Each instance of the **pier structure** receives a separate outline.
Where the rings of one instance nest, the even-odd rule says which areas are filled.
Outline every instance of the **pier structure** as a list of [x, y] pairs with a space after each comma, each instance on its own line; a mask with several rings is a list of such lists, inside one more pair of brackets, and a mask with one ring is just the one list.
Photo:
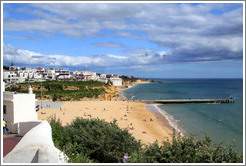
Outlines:
[[148, 104], [153, 104], [157, 103], [162, 104], [176, 104], [193, 103], [233, 103], [236, 101], [232, 98], [227, 98], [229, 99], [175, 99], [159, 100], [136, 100], [134, 101], [142, 102]]

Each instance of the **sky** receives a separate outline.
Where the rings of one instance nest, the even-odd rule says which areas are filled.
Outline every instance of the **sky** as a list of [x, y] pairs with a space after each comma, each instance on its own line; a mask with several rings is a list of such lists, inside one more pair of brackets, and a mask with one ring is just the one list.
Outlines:
[[137, 77], [148, 78], [243, 78], [243, 3], [237, 3], [145, 3], [52, 3], [11, 3], [7, 2], [3, 4], [3, 43], [2, 47], [3, 53], [3, 65], [9, 66], [13, 62], [15, 66], [36, 68], [43, 67], [46, 69], [52, 68], [59, 68], [68, 69], [72, 71], [79, 70], [87, 70], [99, 73], [111, 74], [130, 75]]

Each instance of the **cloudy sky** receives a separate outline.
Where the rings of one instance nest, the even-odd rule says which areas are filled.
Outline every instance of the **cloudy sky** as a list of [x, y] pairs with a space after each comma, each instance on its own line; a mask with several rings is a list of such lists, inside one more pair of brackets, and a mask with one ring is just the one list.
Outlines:
[[139, 3], [17, 3], [3, 3], [3, 64], [9, 66], [13, 60], [15, 66], [38, 68], [43, 66], [47, 69], [51, 67], [61, 67], [69, 69], [73, 71], [78, 70], [88, 70], [100, 73], [108, 73], [124, 75], [132, 75], [137, 77], [154, 78], [243, 78], [243, 5], [239, 3]]

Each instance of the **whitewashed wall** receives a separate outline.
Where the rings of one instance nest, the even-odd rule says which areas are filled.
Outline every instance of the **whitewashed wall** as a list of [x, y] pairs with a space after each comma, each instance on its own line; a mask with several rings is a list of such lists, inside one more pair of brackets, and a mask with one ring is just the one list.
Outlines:
[[16, 124], [20, 122], [34, 121], [38, 120], [38, 115], [36, 112], [35, 94], [20, 94], [18, 93], [16, 94], [12, 92], [4, 92], [3, 95], [3, 105], [7, 106], [6, 107], [6, 114], [3, 114], [3, 119], [8, 122], [7, 123], [9, 130], [9, 132], [16, 133], [18, 133], [18, 127], [16, 127]]
[[10, 153], [6, 155], [3, 159], [3, 163], [65, 163], [67, 162], [67, 158], [60, 150], [55, 147], [53, 142], [52, 139], [52, 132], [50, 124], [46, 121], [42, 121], [39, 125], [30, 130], [20, 141]]
[[110, 78], [110, 80], [113, 84], [115, 86], [122, 86], [122, 79], [120, 78]]
[[35, 99], [35, 94], [18, 94], [14, 95], [14, 119], [13, 123], [23, 122], [28, 121], [33, 121], [38, 120], [38, 116], [36, 112]]

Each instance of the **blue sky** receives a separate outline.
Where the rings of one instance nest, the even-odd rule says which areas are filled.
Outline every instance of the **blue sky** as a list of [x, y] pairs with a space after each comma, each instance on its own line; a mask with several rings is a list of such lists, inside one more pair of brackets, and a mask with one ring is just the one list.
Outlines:
[[239, 3], [175, 3], [123, 3], [46, 3], [3, 3], [3, 65], [9, 65], [13, 61], [16, 66], [37, 68], [35, 67], [44, 67], [47, 69], [51, 67], [66, 68], [72, 70], [89, 70], [100, 73], [127, 75], [132, 75], [137, 77], [154, 78], [243, 78], [243, 5]]

